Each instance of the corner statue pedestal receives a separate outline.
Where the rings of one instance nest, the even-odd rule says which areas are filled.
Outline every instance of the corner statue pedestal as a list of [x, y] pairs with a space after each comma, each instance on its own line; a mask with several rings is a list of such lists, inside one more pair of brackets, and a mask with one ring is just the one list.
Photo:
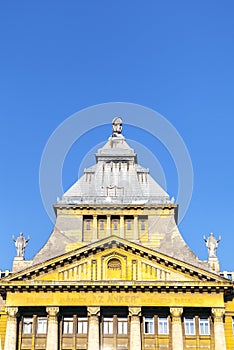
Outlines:
[[33, 261], [31, 260], [24, 260], [24, 258], [22, 257], [17, 256], [15, 257], [14, 258], [12, 268], [12, 272], [14, 273], [22, 270], [27, 268], [31, 266]]
[[14, 259], [12, 268], [12, 272], [14, 273], [16, 272], [24, 269], [31, 266], [32, 265], [32, 261], [28, 260], [24, 260], [25, 249], [29, 240], [30, 240], [30, 237], [28, 235], [28, 239], [25, 239], [22, 232], [20, 232], [19, 237], [16, 239], [15, 239], [13, 234], [12, 239], [15, 243], [15, 244], [17, 255]]

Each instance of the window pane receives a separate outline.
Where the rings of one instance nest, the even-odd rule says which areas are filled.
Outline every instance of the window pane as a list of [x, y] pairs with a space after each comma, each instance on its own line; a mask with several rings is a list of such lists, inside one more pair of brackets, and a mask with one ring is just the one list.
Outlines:
[[127, 223], [127, 230], [131, 230], [131, 220], [128, 220]]
[[161, 334], [168, 334], [168, 319], [166, 318], [160, 318], [159, 316], [158, 321], [158, 333]]
[[23, 333], [26, 334], [31, 334], [32, 332], [32, 328], [33, 318], [26, 318], [26, 316], [23, 320]]
[[145, 318], [144, 319], [144, 330], [145, 334], [153, 334], [154, 332], [154, 319], [152, 318], [147, 318], [149, 317]]
[[145, 230], [145, 221], [142, 220], [141, 223], [141, 230]]
[[188, 335], [194, 335], [195, 333], [195, 323], [193, 318], [185, 318], [184, 320], [185, 334]]
[[45, 317], [38, 317], [37, 322], [37, 333], [40, 334], [46, 334], [47, 330], [47, 318]]
[[113, 319], [111, 318], [105, 318], [103, 324], [103, 333], [106, 334], [113, 334]]
[[63, 325], [63, 333], [66, 334], [72, 334], [73, 332], [73, 318], [64, 318]]
[[79, 318], [78, 321], [78, 333], [81, 334], [87, 334], [88, 326], [87, 318]]
[[127, 319], [124, 319], [118, 318], [118, 334], [127, 334], [128, 328], [128, 323]]
[[86, 230], [90, 230], [90, 220], [86, 220]]
[[104, 221], [102, 220], [100, 220], [100, 230], [104, 230]]
[[209, 319], [207, 318], [205, 319], [201, 319], [199, 320], [199, 324], [200, 334], [203, 335], [208, 335], [210, 334]]

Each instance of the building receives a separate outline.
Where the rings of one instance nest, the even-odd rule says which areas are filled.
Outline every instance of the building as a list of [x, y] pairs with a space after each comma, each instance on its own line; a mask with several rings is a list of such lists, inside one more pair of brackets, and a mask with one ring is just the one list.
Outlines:
[[72, 186], [54, 206], [57, 219], [52, 233], [47, 242], [31, 261], [24, 260], [24, 252], [27, 242], [21, 233], [15, 241], [18, 256], [13, 260], [13, 272], [2, 277], [0, 283], [1, 306], [0, 317], [0, 349], [11, 350], [73, 350], [77, 349], [99, 350], [123, 349], [138, 350], [168, 349], [174, 350], [191, 349], [234, 350], [233, 328], [234, 322], [233, 282], [219, 275], [219, 264], [216, 254], [218, 240], [211, 234], [209, 238], [205, 238], [209, 251], [209, 261], [200, 261], [183, 240], [177, 225], [177, 216], [178, 206], [150, 175], [149, 170], [139, 165], [134, 151], [127, 143], [122, 134], [122, 122], [120, 118], [115, 118], [112, 126], [113, 132], [105, 145], [96, 153], [96, 165], [84, 170], [84, 175]]

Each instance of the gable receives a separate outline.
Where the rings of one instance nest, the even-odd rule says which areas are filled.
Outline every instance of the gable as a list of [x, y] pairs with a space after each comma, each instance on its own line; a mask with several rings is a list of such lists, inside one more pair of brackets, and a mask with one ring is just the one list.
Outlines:
[[176, 282], [215, 281], [224, 281], [224, 279], [213, 273], [198, 268], [139, 245], [125, 240], [121, 238], [112, 236], [108, 238], [78, 249], [63, 255], [10, 276], [5, 280], [16, 281], [29, 281], [69, 281], [73, 282], [90, 281], [98, 281], [103, 283], [113, 280], [138, 282], [142, 281], [155, 282]]

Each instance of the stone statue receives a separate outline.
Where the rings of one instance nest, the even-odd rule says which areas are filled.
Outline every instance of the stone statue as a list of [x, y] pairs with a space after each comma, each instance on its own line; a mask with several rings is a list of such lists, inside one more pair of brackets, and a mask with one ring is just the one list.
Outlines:
[[112, 122], [112, 136], [117, 137], [115, 136], [119, 136], [122, 132], [122, 119], [119, 117], [115, 117]]
[[211, 231], [209, 238], [208, 236], [207, 240], [205, 235], [204, 234], [203, 238], [206, 243], [206, 245], [208, 249], [209, 258], [217, 257], [216, 256], [216, 251], [219, 243], [221, 239], [221, 235], [217, 240]]
[[27, 240], [25, 237], [24, 237], [22, 232], [21, 231], [18, 238], [17, 236], [17, 239], [15, 239], [13, 234], [12, 238], [15, 243], [15, 245], [17, 253], [17, 257], [23, 257], [24, 259], [25, 249], [27, 244], [30, 239], [30, 237], [29, 235]]

